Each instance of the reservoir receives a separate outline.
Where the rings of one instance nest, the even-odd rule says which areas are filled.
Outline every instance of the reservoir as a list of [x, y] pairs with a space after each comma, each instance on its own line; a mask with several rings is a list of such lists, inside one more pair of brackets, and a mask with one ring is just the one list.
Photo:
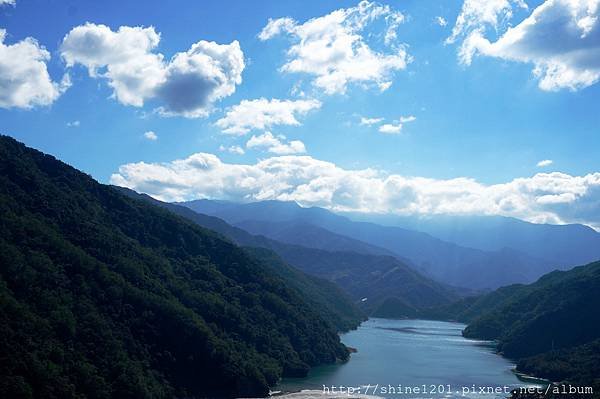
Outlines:
[[358, 349], [347, 363], [323, 366], [313, 369], [305, 379], [285, 379], [274, 390], [293, 395], [284, 395], [294, 399], [320, 397], [324, 390], [339, 398], [370, 396], [401, 399], [418, 398], [504, 398], [510, 395], [505, 391], [521, 386], [531, 386], [535, 384], [521, 380], [513, 371], [515, 364], [495, 353], [493, 342], [469, 340], [462, 337], [461, 332], [465, 324], [424, 320], [405, 320], [369, 319], [356, 330], [342, 335], [342, 340], [347, 346]]

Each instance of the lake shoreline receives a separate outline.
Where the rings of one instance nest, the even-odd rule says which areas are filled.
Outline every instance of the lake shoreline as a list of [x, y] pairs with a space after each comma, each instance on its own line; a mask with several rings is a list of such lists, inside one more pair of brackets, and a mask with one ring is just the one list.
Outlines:
[[[312, 369], [305, 378], [284, 379], [272, 389], [276, 397], [304, 392], [313, 395], [319, 390], [323, 399], [323, 387], [345, 386], [356, 387], [357, 393], [387, 398], [398, 397], [387, 393], [387, 388], [405, 389], [411, 392], [425, 386], [443, 386], [452, 398], [464, 397], [460, 392], [473, 386], [498, 387], [508, 386], [512, 389], [523, 386], [540, 386], [539, 381], [517, 376], [515, 369], [515, 364], [493, 350], [493, 341], [481, 341], [464, 338], [460, 332], [466, 327], [463, 323], [417, 319], [391, 319], [371, 318], [360, 325], [357, 330], [341, 335], [343, 345], [358, 349], [345, 364], [319, 366]], [[409, 399], [420, 395], [402, 394], [402, 399]], [[487, 398], [506, 398], [488, 394]], [[372, 388], [365, 392], [366, 387]], [[347, 398], [347, 392], [342, 396]]]

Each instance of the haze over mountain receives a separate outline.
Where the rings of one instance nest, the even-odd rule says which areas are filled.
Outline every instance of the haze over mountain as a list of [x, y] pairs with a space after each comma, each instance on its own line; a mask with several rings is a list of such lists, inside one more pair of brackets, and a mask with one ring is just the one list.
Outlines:
[[[325, 278], [336, 283], [353, 297], [368, 314], [378, 314], [380, 306], [388, 300], [393, 300], [395, 304], [395, 316], [400, 317], [412, 316], [420, 309], [447, 304], [466, 294], [464, 290], [458, 289], [435, 281], [420, 274], [396, 257], [385, 255], [372, 255], [368, 251], [384, 251], [358, 241], [333, 234], [324, 229], [316, 228], [324, 241], [355, 244], [352, 246], [342, 245], [343, 251], [332, 251], [284, 243], [259, 235], [253, 235], [240, 228], [232, 226], [217, 217], [197, 213], [182, 205], [166, 203], [128, 189], [118, 188], [124, 193], [135, 198], [140, 198], [166, 208], [197, 223], [220, 233], [233, 240], [240, 245], [268, 249], [279, 255], [283, 260], [309, 274]], [[364, 252], [354, 252], [353, 248], [367, 250]], [[274, 255], [263, 254], [273, 260]]]
[[200, 200], [182, 203], [192, 209], [220, 217], [233, 224], [244, 228], [254, 233], [275, 237], [290, 242], [297, 240], [296, 234], [284, 236], [285, 231], [304, 225], [317, 226], [330, 232], [364, 242], [390, 251], [402, 259], [406, 258], [415, 269], [441, 282], [455, 286], [477, 289], [491, 289], [518, 282], [524, 283], [531, 282], [548, 271], [558, 268], [561, 264], [536, 258], [511, 248], [489, 251], [464, 247], [434, 237], [428, 234], [393, 226], [384, 226], [368, 222], [360, 222], [354, 221], [321, 208], [304, 208], [292, 202], [267, 201], [242, 204], [220, 201]]
[[600, 259], [600, 233], [587, 226], [576, 224], [559, 225], [551, 224], [536, 224], [513, 218], [498, 216], [456, 216], [440, 215], [425, 217], [365, 214], [357, 213], [345, 213], [344, 215], [354, 220], [371, 222], [389, 226], [396, 226], [423, 232], [458, 245], [490, 251], [499, 250], [507, 247], [515, 249], [534, 257], [565, 265], [575, 265], [587, 263]]
[[280, 222], [266, 222], [254, 220], [249, 220], [235, 224], [250, 233], [263, 235], [278, 241], [310, 248], [322, 249], [329, 251], [349, 251], [363, 254], [395, 256], [392, 251], [358, 240], [339, 234], [334, 233], [316, 225], [300, 221]]

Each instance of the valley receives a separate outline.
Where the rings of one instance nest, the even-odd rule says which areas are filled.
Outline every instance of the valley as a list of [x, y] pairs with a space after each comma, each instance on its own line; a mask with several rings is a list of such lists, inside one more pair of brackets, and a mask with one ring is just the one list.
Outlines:
[[[160, 201], [127, 188], [103, 185], [48, 155], [26, 147], [9, 137], [0, 137], [2, 233], [0, 242], [2, 317], [3, 392], [16, 394], [37, 390], [50, 398], [76, 395], [113, 397], [136, 391], [159, 396], [265, 396], [272, 389], [288, 392], [339, 384], [427, 385], [456, 386], [449, 395], [476, 397], [473, 392], [459, 393], [466, 386], [541, 386], [541, 381], [520, 378], [518, 373], [600, 389], [598, 385], [600, 262], [551, 271], [552, 266], [512, 249], [489, 251], [459, 246], [421, 232], [351, 220], [326, 210], [279, 202], [238, 204], [203, 200], [183, 204]], [[461, 369], [460, 376], [447, 372]]]

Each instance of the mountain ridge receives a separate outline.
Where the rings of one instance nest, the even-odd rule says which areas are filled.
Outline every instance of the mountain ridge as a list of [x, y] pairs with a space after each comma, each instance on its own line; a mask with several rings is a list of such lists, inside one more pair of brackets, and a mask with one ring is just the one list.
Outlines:
[[[449, 303], [459, 297], [461, 290], [441, 284], [421, 275], [396, 257], [390, 256], [362, 254], [349, 251], [330, 251], [279, 242], [260, 235], [253, 235], [240, 228], [230, 225], [218, 217], [204, 215], [179, 204], [173, 204], [162, 202], [144, 194], [139, 194], [132, 190], [120, 188], [134, 196], [141, 196], [205, 226], [220, 232], [241, 245], [266, 248], [274, 251], [287, 262], [310, 274], [331, 280], [343, 287], [361, 306], [367, 313], [376, 312], [379, 306], [388, 298], [395, 298], [406, 305], [402, 308], [411, 310], [398, 315], [404, 317], [412, 315], [418, 309]], [[228, 203], [218, 203], [218, 206], [228, 206]]]
[[530, 223], [516, 218], [500, 216], [458, 216], [438, 215], [430, 217], [401, 216], [389, 215], [374, 215], [355, 213], [341, 213], [355, 221], [368, 221], [381, 224], [406, 228], [424, 232], [459, 245], [484, 250], [498, 250], [504, 247], [509, 247], [526, 253], [531, 256], [546, 259], [550, 259], [562, 264], [572, 266], [588, 263], [600, 259], [600, 233], [588, 226], [577, 224], [542, 224]]
[[288, 223], [300, 222], [315, 225], [328, 231], [386, 249], [401, 259], [407, 259], [409, 264], [419, 272], [446, 284], [473, 289], [494, 289], [507, 284], [532, 282], [541, 275], [555, 268], [542, 259], [538, 259], [513, 249], [507, 248], [492, 252], [462, 247], [452, 243], [443, 241], [428, 234], [391, 226], [382, 226], [367, 222], [355, 222], [343, 216], [337, 215], [321, 208], [302, 208], [298, 204], [289, 202], [269, 201], [240, 204], [229, 202], [212, 203], [209, 199], [181, 203], [193, 210], [201, 211], [205, 210], [235, 225], [254, 226], [254, 232], [269, 235], [269, 225], [275, 223]]

